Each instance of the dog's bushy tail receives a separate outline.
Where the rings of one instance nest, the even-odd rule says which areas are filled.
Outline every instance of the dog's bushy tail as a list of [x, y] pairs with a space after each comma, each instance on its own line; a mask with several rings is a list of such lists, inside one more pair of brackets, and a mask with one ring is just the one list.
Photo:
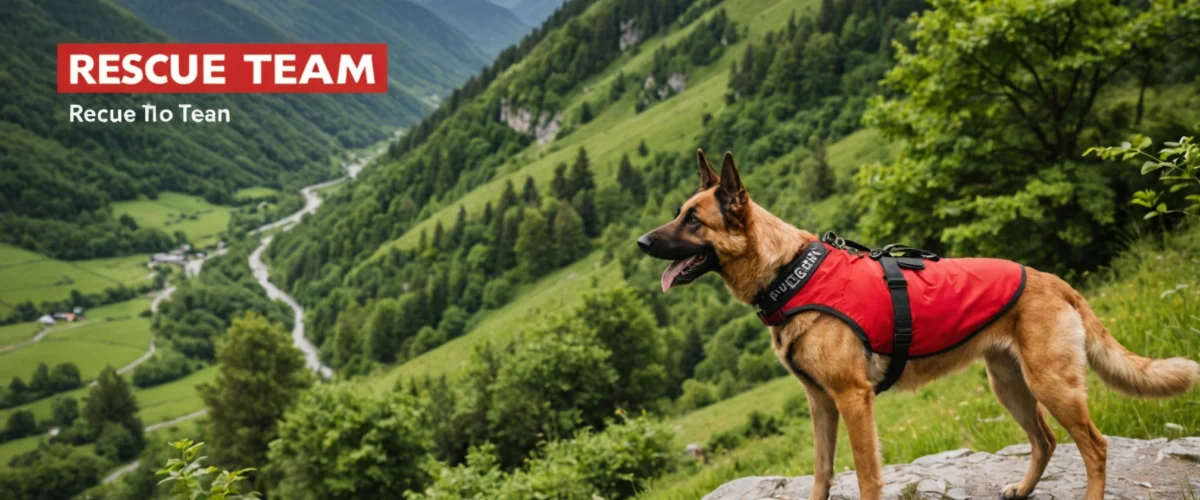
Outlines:
[[1153, 359], [1140, 356], [1132, 352], [1119, 343], [1103, 325], [1082, 296], [1072, 290], [1071, 302], [1081, 316], [1086, 333], [1086, 351], [1089, 364], [1107, 385], [1127, 395], [1143, 398], [1166, 398], [1176, 396], [1189, 391], [1200, 378], [1200, 365], [1190, 359], [1179, 357], [1164, 359]]

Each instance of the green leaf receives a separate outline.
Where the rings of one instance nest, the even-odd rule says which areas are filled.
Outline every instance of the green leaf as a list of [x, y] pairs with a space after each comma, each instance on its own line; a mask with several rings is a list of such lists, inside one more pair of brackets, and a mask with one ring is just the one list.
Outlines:
[[1144, 162], [1141, 168], [1141, 174], [1145, 175], [1160, 169], [1163, 168], [1163, 164], [1159, 162], [1149, 160]]
[[1138, 148], [1140, 149], [1144, 149], [1149, 147], [1152, 143], [1151, 139], [1147, 137], [1142, 137], [1140, 143], [1139, 141]]
[[1144, 216], [1144, 220], [1147, 220], [1158, 216], [1160, 214], [1157, 212], [1149, 212]]
[[1167, 211], [1167, 207], [1164, 203], [1160, 203], [1156, 208], [1157, 211], [1161, 213], [1166, 213]]

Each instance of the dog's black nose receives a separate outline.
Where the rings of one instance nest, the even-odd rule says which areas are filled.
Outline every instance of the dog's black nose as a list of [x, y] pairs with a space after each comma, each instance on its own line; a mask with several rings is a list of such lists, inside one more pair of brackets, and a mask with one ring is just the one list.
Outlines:
[[640, 249], [644, 252], [649, 252], [650, 248], [652, 244], [649, 238], [647, 233], [638, 238], [637, 243]]

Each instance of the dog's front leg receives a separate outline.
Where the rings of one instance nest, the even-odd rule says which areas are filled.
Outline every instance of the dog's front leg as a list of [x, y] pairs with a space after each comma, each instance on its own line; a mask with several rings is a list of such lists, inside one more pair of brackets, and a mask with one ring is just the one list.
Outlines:
[[834, 394], [835, 403], [846, 425], [851, 444], [860, 491], [860, 499], [865, 500], [876, 500], [880, 498], [883, 486], [882, 473], [882, 458], [879, 451], [877, 434], [873, 411], [874, 393], [870, 386], [864, 387], [851, 387]]
[[833, 475], [833, 468], [836, 448], [839, 412], [834, 400], [822, 389], [806, 382], [805, 384], [814, 430], [814, 451], [815, 455], [814, 474], [814, 486], [810, 496], [810, 500], [826, 500], [829, 496]]

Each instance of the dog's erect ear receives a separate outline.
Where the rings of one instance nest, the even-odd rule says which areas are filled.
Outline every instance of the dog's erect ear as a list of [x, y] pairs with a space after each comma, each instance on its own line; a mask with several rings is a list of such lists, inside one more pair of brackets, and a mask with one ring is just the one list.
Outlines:
[[724, 157], [723, 165], [717, 190], [716, 195], [724, 210], [735, 215], [741, 215], [748, 206], [748, 195], [740, 179], [732, 153], [727, 152]]
[[719, 181], [719, 179], [705, 155], [702, 149], [697, 149], [697, 161], [701, 184], [700, 189], [705, 190], [717, 185]]

